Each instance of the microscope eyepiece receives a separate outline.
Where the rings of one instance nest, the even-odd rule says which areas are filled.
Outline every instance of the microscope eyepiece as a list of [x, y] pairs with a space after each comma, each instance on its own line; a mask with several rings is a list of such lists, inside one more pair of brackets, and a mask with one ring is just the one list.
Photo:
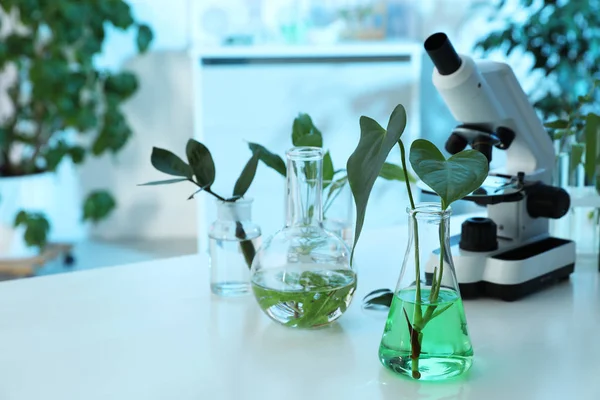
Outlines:
[[454, 73], [460, 68], [462, 61], [449, 40], [446, 34], [440, 32], [433, 34], [426, 39], [424, 45], [426, 51], [440, 75], [449, 75]]

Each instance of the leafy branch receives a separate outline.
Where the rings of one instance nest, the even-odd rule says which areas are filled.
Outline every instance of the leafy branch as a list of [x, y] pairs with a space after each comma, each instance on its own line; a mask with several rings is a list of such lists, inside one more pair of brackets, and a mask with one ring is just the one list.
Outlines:
[[[193, 139], [189, 139], [186, 146], [187, 163], [169, 150], [153, 147], [151, 155], [151, 164], [158, 171], [178, 178], [147, 182], [137, 186], [152, 186], [188, 182], [192, 183], [199, 188], [187, 198], [192, 199], [198, 192], [204, 192], [223, 202], [234, 202], [244, 197], [254, 179], [262, 151], [254, 152], [243, 169], [234, 186], [232, 196], [228, 197], [219, 195], [212, 190], [216, 175], [216, 167], [212, 156], [208, 148], [203, 144]], [[236, 219], [236, 226], [235, 235], [240, 241], [240, 246], [248, 268], [250, 268], [256, 252], [254, 245], [248, 238], [241, 222]]]
[[[446, 241], [445, 232], [446, 223], [443, 214], [452, 203], [464, 197], [481, 186], [487, 176], [489, 169], [487, 158], [477, 150], [464, 150], [446, 159], [433, 143], [423, 139], [418, 139], [411, 144], [409, 159], [412, 167], [419, 178], [441, 197], [441, 220], [439, 228], [440, 258], [438, 266], [434, 267], [433, 277], [428, 298], [422, 298], [419, 245], [418, 216], [419, 211], [414, 202], [410, 185], [405, 178], [412, 214], [415, 256], [415, 310], [412, 323], [404, 309], [411, 340], [412, 376], [416, 379], [420, 378], [418, 367], [424, 328], [428, 323], [446, 310], [449, 306], [438, 309], [438, 301], [444, 274], [445, 246]], [[403, 168], [406, 172], [406, 157], [404, 145], [401, 138], [406, 125], [406, 113], [403, 105], [398, 105], [392, 112], [386, 130], [371, 118], [362, 116], [360, 120], [361, 132], [360, 141], [348, 161], [347, 166], [349, 182], [354, 196], [358, 215], [355, 231], [355, 246], [359, 238], [363, 225], [369, 197], [376, 178], [392, 148], [398, 143], [400, 150]], [[378, 290], [379, 296], [369, 298], [369, 302], [382, 305], [394, 299], [387, 290]], [[425, 300], [428, 304], [423, 314], [422, 305]]]
[[[330, 152], [328, 151], [324, 154], [323, 165], [323, 185], [324, 199], [323, 210], [324, 218], [327, 218], [327, 212], [344, 189], [348, 183], [348, 177], [346, 169], [335, 169]], [[298, 147], [306, 146], [323, 148], [323, 139], [322, 132], [317, 128], [308, 113], [300, 113], [294, 120], [292, 125], [291, 140], [293, 146]], [[248, 143], [250, 150], [254, 153], [258, 153], [260, 161], [284, 177], [286, 176], [286, 165], [283, 159], [279, 156], [269, 151], [263, 146], [256, 143]], [[377, 175], [381, 178], [390, 181], [397, 181], [404, 182], [406, 178], [411, 182], [416, 181], [409, 173], [405, 173], [402, 167], [392, 163], [385, 162]]]

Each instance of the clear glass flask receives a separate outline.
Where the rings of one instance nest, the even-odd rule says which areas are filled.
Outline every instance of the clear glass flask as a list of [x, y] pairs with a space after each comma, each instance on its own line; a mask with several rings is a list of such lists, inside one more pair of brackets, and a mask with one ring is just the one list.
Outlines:
[[467, 328], [467, 322], [458, 286], [449, 244], [449, 227], [451, 210], [442, 210], [439, 203], [423, 203], [417, 205], [414, 210], [408, 208], [409, 220], [409, 236], [408, 245], [395, 293], [389, 312], [379, 350], [379, 358], [384, 366], [395, 373], [423, 380], [441, 380], [456, 376], [468, 370], [472, 363], [473, 351]]
[[212, 293], [221, 296], [235, 296], [250, 293], [250, 268], [257, 249], [260, 244], [261, 231], [258, 225], [251, 221], [251, 213], [252, 199], [241, 199], [234, 202], [226, 202], [217, 200], [217, 218], [211, 225], [209, 229], [210, 285]]
[[286, 224], [282, 229], [266, 240], [256, 256], [252, 265], [251, 278], [252, 288], [256, 299], [262, 310], [273, 320], [286, 326], [300, 328], [316, 328], [326, 326], [336, 320], [346, 311], [352, 300], [356, 287], [356, 275], [350, 265], [350, 249], [342, 239], [323, 228], [322, 200], [322, 161], [324, 153], [322, 149], [314, 147], [298, 147], [287, 151], [287, 183]]

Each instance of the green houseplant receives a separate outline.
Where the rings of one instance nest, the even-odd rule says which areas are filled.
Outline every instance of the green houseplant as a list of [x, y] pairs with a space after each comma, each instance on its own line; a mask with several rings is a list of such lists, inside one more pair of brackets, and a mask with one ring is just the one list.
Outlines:
[[[476, 48], [486, 53], [499, 50], [508, 56], [516, 50], [532, 58], [533, 62], [528, 72], [532, 76], [538, 72], [539, 83], [529, 97], [535, 100], [534, 105], [544, 119], [557, 146], [559, 158], [568, 158], [570, 177], [558, 184], [570, 186], [575, 179], [571, 179], [578, 166], [584, 164], [586, 185], [599, 187], [596, 169], [600, 162], [599, 152], [597, 148], [598, 111], [599, 97], [596, 89], [600, 75], [600, 33], [596, 28], [600, 23], [600, 3], [593, 1], [571, 1], [559, 2], [551, 0], [536, 1], [519, 0], [519, 13], [512, 12], [510, 3], [505, 0], [495, 2], [492, 20], [503, 23], [503, 27], [487, 35], [476, 43]], [[514, 14], [528, 14], [524, 22]]]
[[[346, 169], [342, 168], [338, 169], [334, 168], [330, 151], [326, 151], [323, 160], [323, 212], [324, 222], [327, 226], [328, 218], [328, 211], [334, 211], [336, 199], [340, 197], [348, 185], [348, 177]], [[323, 137], [322, 133], [315, 125], [309, 114], [303, 113], [299, 113], [293, 122], [292, 126], [291, 139], [292, 145], [297, 147], [304, 146], [309, 146], [323, 148]], [[286, 165], [281, 157], [271, 152], [260, 144], [249, 142], [249, 148], [253, 153], [257, 153], [261, 161], [284, 177], [286, 177]], [[403, 168], [397, 165], [389, 162], [384, 162], [383, 167], [378, 171], [378, 176], [383, 179], [388, 180], [404, 181], [407, 176], [411, 183], [415, 179], [409, 174], [405, 174]], [[354, 221], [344, 221], [351, 226]]]
[[[221, 232], [216, 235], [209, 231], [209, 236], [213, 242], [210, 247], [211, 259], [211, 288], [215, 294], [228, 296], [248, 293], [250, 289], [249, 273], [256, 251], [256, 244], [260, 236], [260, 229], [249, 221], [249, 203], [247, 211], [236, 205], [244, 202], [244, 197], [254, 179], [259, 162], [260, 152], [254, 152], [246, 164], [235, 184], [231, 196], [223, 196], [214, 192], [212, 188], [216, 178], [216, 168], [212, 155], [207, 147], [194, 139], [189, 139], [186, 146], [187, 163], [169, 150], [154, 147], [151, 156], [151, 163], [156, 170], [176, 178], [149, 182], [139, 186], [150, 186], [189, 182], [196, 186], [197, 190], [189, 196], [188, 200], [193, 199], [196, 194], [203, 192], [215, 198], [219, 205], [219, 218], [224, 220], [211, 227], [211, 232], [218, 228]], [[236, 281], [231, 281], [232, 269], [237, 276]], [[232, 249], [228, 242], [233, 242], [234, 248]], [[242, 257], [237, 257], [238, 250]]]
[[[7, 87], [8, 111], [0, 120], [0, 181], [52, 172], [67, 158], [80, 165], [87, 156], [99, 156], [105, 153], [118, 153], [133, 134], [121, 109], [122, 104], [136, 92], [138, 85], [137, 77], [128, 71], [113, 72], [95, 66], [95, 58], [100, 54], [109, 29], [115, 28], [122, 31], [132, 28], [136, 30], [137, 49], [142, 53], [148, 49], [153, 37], [151, 29], [146, 25], [135, 21], [128, 4], [121, 0], [41, 1], [3, 0], [0, 6], [0, 74]], [[15, 225], [24, 227], [24, 239], [27, 245], [42, 248], [46, 243], [51, 225], [42, 211], [15, 210], [12, 218]], [[83, 220], [97, 222], [108, 216], [117, 203], [107, 190], [97, 190], [88, 194], [83, 205]]]
[[[543, 72], [535, 93], [529, 93], [536, 101], [534, 105], [543, 115], [545, 119], [561, 117], [578, 106], [578, 96], [583, 96], [590, 92], [594, 80], [600, 72], [600, 32], [594, 28], [600, 25], [600, 3], [593, 1], [568, 1], [558, 2], [554, 0], [518, 0], [518, 10], [511, 9], [512, 4], [504, 0], [495, 1], [491, 16], [492, 22], [501, 22], [503, 26], [499, 29], [491, 32], [476, 43], [476, 48], [487, 53], [498, 49], [508, 55], [517, 50], [534, 59], [529, 72]], [[528, 15], [523, 21], [518, 15]]]
[[[449, 246], [449, 206], [480, 187], [487, 176], [489, 168], [486, 156], [475, 150], [464, 150], [447, 159], [430, 141], [420, 139], [411, 143], [409, 160], [417, 176], [441, 198], [441, 205], [415, 204], [407, 176], [406, 178], [409, 201], [409, 241], [400, 276], [395, 292], [376, 291], [381, 294], [369, 301], [389, 305], [390, 309], [379, 352], [380, 360], [385, 367], [396, 373], [418, 379], [443, 379], [460, 374], [470, 367], [473, 354], [467, 331], [465, 318]], [[366, 213], [370, 193], [378, 173], [393, 147], [399, 146], [404, 171], [407, 171], [405, 148], [401, 139], [406, 123], [406, 112], [400, 104], [392, 113], [386, 130], [371, 118], [362, 116], [360, 121], [361, 131], [360, 141], [347, 163], [348, 178], [355, 199], [357, 216], [355, 242], [359, 240]], [[426, 246], [437, 242], [437, 258]], [[429, 274], [424, 271], [428, 265], [430, 269]]]

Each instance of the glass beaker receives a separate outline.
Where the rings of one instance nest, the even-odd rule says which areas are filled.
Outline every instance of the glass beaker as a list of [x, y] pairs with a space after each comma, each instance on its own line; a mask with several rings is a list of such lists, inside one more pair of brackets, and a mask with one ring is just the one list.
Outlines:
[[240, 199], [234, 202], [226, 202], [217, 200], [217, 219], [210, 225], [209, 232], [210, 285], [212, 293], [222, 296], [235, 296], [250, 293], [250, 268], [257, 249], [260, 244], [261, 229], [251, 221], [251, 211], [252, 199]]
[[468, 370], [472, 363], [473, 351], [467, 328], [467, 323], [459, 290], [450, 249], [449, 236], [450, 210], [442, 210], [439, 203], [422, 203], [407, 211], [409, 215], [409, 241], [395, 293], [387, 318], [379, 350], [379, 358], [384, 366], [395, 373], [423, 380], [440, 380], [458, 375]]
[[322, 204], [322, 162], [324, 153], [322, 149], [314, 147], [296, 147], [287, 152], [287, 179], [286, 183], [287, 201], [286, 224], [282, 229], [266, 240], [254, 259], [251, 272], [251, 282], [255, 297], [262, 310], [273, 320], [286, 326], [301, 328], [316, 328], [328, 325], [339, 318], [347, 309], [351, 302], [356, 288], [356, 275], [350, 265], [350, 249], [342, 239], [323, 228]]

